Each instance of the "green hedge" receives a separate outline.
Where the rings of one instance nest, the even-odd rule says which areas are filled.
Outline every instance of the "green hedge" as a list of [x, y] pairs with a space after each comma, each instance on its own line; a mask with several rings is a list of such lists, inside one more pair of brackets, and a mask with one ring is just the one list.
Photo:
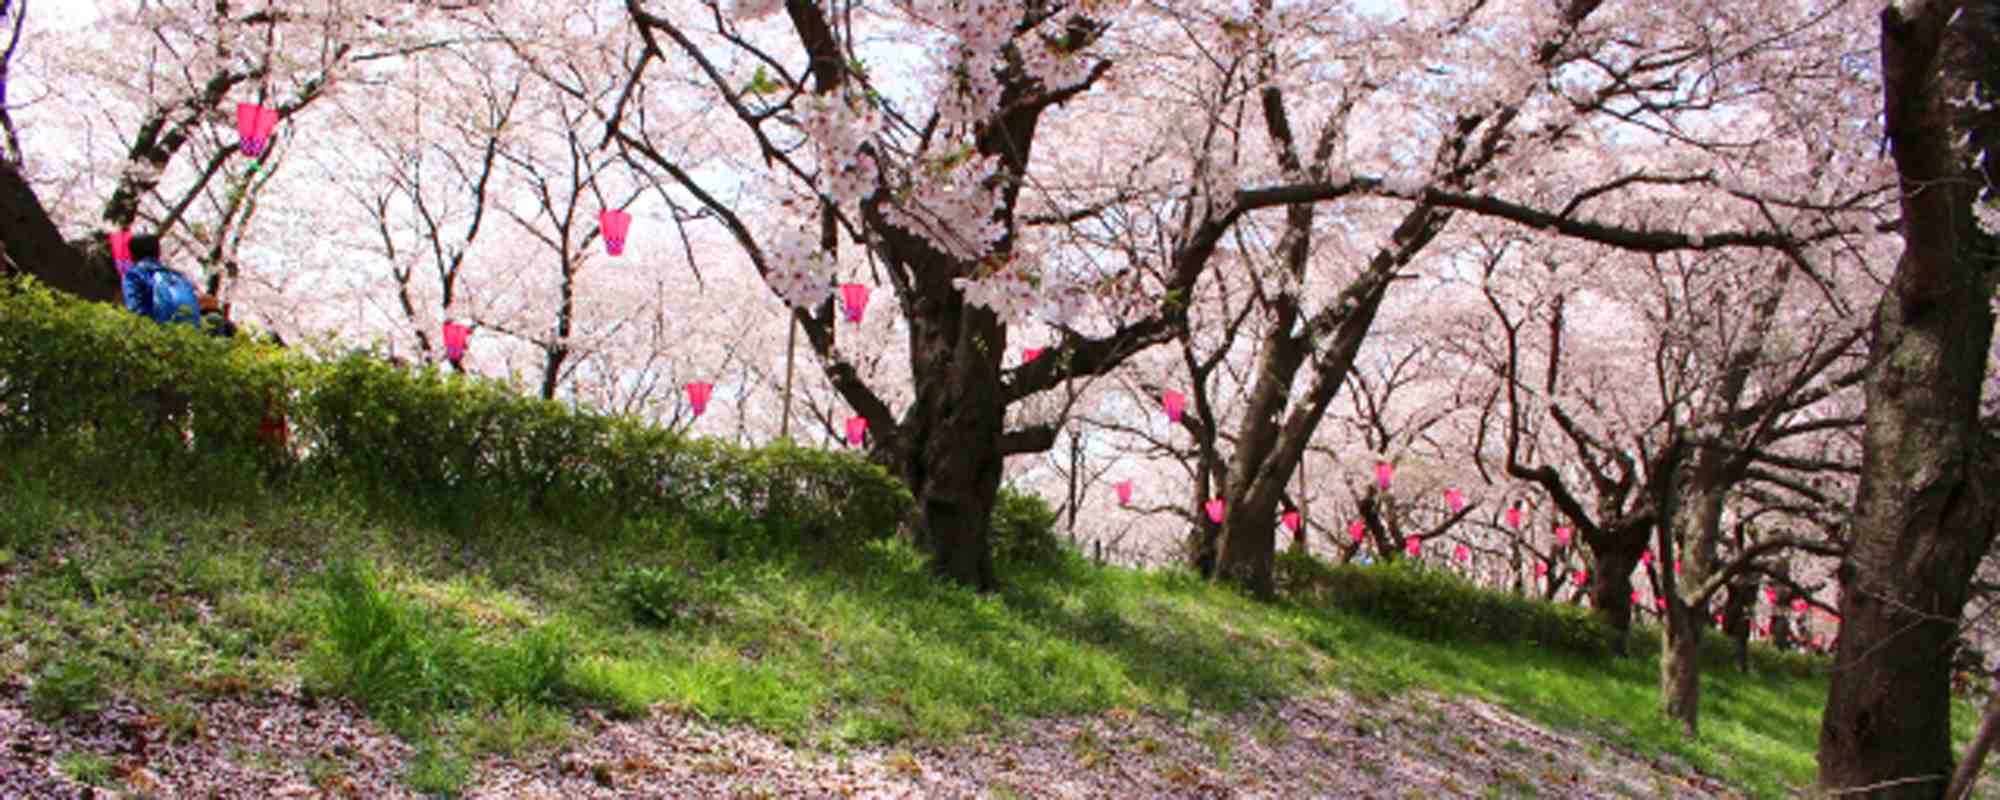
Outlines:
[[1303, 603], [1331, 606], [1390, 624], [1399, 632], [1432, 640], [1522, 642], [1593, 657], [1614, 654], [1620, 637], [1615, 630], [1596, 619], [1588, 610], [1484, 589], [1448, 572], [1415, 568], [1400, 560], [1380, 566], [1330, 565], [1308, 555], [1286, 553], [1278, 559], [1277, 578], [1281, 594]]
[[[162, 326], [106, 304], [76, 301], [23, 278], [0, 284], [0, 447], [52, 440], [75, 444], [80, 452], [128, 453], [158, 460], [166, 473], [192, 478], [218, 464], [260, 464], [300, 479], [336, 481], [366, 492], [419, 502], [609, 516], [692, 512], [754, 520], [770, 533], [823, 540], [857, 540], [892, 535], [913, 506], [908, 491], [878, 466], [850, 453], [777, 445], [752, 449], [685, 437], [631, 419], [601, 416], [516, 393], [502, 383], [423, 366], [398, 367], [361, 353], [326, 359], [249, 341], [204, 336], [188, 326]], [[282, 407], [291, 429], [291, 447], [281, 450], [257, 437], [267, 407]], [[162, 422], [158, 394], [165, 388], [184, 397], [188, 413], [176, 427]]]

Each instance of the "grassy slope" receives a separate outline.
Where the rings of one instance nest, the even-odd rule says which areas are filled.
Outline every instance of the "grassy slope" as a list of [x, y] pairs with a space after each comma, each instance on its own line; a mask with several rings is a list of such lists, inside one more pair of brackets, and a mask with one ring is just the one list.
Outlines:
[[[521, 751], [565, 737], [567, 706], [582, 704], [631, 713], [657, 703], [720, 720], [746, 722], [797, 743], [825, 747], [1004, 730], [1037, 717], [1125, 708], [1235, 710], [1260, 699], [1338, 688], [1376, 695], [1419, 689], [1484, 697], [1555, 726], [1597, 732], [1638, 753], [1672, 754], [1761, 796], [1781, 796], [1810, 781], [1824, 679], [1782, 670], [1749, 676], [1713, 669], [1704, 685], [1704, 739], [1684, 744], [1655, 711], [1655, 667], [1647, 657], [1592, 664], [1522, 646], [1425, 642], [1404, 638], [1367, 619], [1294, 606], [1261, 606], [1181, 575], [1067, 565], [1012, 575], [1000, 596], [984, 598], [935, 584], [906, 549], [887, 543], [848, 553], [759, 554], [754, 543], [672, 522], [605, 521], [561, 531], [504, 512], [388, 513], [340, 492], [220, 487], [198, 501], [152, 496], [29, 453], [0, 474], [0, 672], [52, 676], [35, 695], [52, 712], [86, 702], [99, 683], [172, 717], [177, 705], [294, 680], [358, 695], [434, 752]], [[471, 688], [419, 709], [353, 677], [352, 663], [326, 644], [326, 565], [372, 562], [383, 601], [419, 615], [425, 664], [483, 665], [481, 675], [499, 675], [524, 640], [559, 640], [568, 658], [553, 695]], [[640, 625], [611, 587], [634, 564], [689, 577], [681, 621], [666, 627]], [[1958, 734], [1970, 735], [1971, 709], [1963, 708]]]

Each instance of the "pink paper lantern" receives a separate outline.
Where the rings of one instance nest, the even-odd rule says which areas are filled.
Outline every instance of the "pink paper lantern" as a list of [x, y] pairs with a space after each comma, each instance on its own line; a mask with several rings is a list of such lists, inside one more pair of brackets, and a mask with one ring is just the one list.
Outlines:
[[1804, 613], [1809, 607], [1808, 602], [1804, 598], [1799, 598], [1792, 601], [1791, 606], [1794, 611]]
[[1214, 498], [1207, 501], [1204, 506], [1207, 515], [1211, 522], [1219, 524], [1223, 521], [1226, 509], [1226, 501], [1221, 498]]
[[1580, 569], [1573, 572], [1573, 576], [1575, 581], [1579, 586], [1587, 583], [1589, 571]]
[[1186, 397], [1179, 392], [1168, 390], [1163, 393], [1162, 404], [1171, 422], [1179, 423], [1186, 406]]
[[1717, 626], [1721, 626], [1725, 624], [1723, 614], [1715, 614], [1713, 617], [1714, 621]]
[[1131, 500], [1133, 488], [1133, 483], [1130, 479], [1115, 484], [1115, 490], [1121, 506], [1129, 506]]
[[1469, 560], [1469, 550], [1464, 544], [1458, 544], [1454, 550], [1454, 557], [1457, 561], [1464, 562]]
[[132, 267], [134, 262], [130, 249], [130, 243], [133, 235], [127, 228], [109, 233], [108, 238], [109, 248], [116, 267], [121, 277]]
[[1774, 589], [1766, 588], [1764, 592], [1764, 595], [1767, 605], [1776, 605], [1777, 601], [1777, 594]]
[[1539, 560], [1535, 564], [1535, 574], [1537, 578], [1544, 578], [1548, 575], [1549, 567], [1547, 563]]
[[237, 127], [239, 134], [241, 151], [254, 158], [261, 155], [265, 148], [278, 120], [278, 116], [275, 110], [251, 103], [239, 103], [236, 110]]
[[1281, 521], [1285, 528], [1293, 532], [1297, 532], [1300, 528], [1302, 524], [1302, 517], [1298, 511], [1294, 510], [1284, 512], [1281, 516]]
[[1045, 348], [1024, 348], [1022, 352], [1022, 364], [1024, 365], [1033, 362], [1045, 352]]
[[868, 427], [868, 422], [864, 417], [856, 415], [850, 417], [846, 423], [847, 440], [850, 446], [859, 447], [862, 443]]
[[1374, 470], [1378, 487], [1383, 490], [1389, 489], [1394, 470], [1393, 465], [1387, 462], [1379, 461], [1375, 464]]
[[706, 382], [693, 382], [686, 385], [686, 391], [695, 416], [699, 417], [704, 413], [713, 391], [713, 384]]
[[1648, 549], [1643, 552], [1640, 560], [1642, 565], [1649, 566], [1653, 563], [1654, 558], [1652, 550]]
[[1454, 489], [1448, 489], [1445, 493], [1445, 500], [1452, 513], [1455, 514], [1463, 510], [1465, 504], [1463, 494], [1460, 490]]
[[1359, 520], [1354, 520], [1349, 526], [1348, 531], [1353, 542], [1358, 543], [1364, 542], [1365, 534], [1365, 525], [1363, 521]]
[[1639, 591], [1633, 590], [1630, 594], [1630, 602], [1635, 605], [1640, 604], [1641, 598]]
[[456, 363], [464, 357], [469, 342], [470, 328], [449, 320], [443, 324], [442, 331], [446, 360]]
[[613, 256], [620, 256], [624, 250], [631, 221], [631, 215], [627, 212], [617, 209], [605, 209], [600, 211], [600, 224], [608, 255]]
[[847, 321], [851, 323], [859, 323], [863, 321], [863, 317], [870, 295], [870, 289], [867, 285], [855, 283], [846, 283], [839, 286], [840, 292]]
[[1505, 515], [1506, 524], [1510, 527], [1517, 530], [1521, 527], [1522, 521], [1522, 513], [1520, 508], [1517, 506], [1508, 508]]
[[1664, 611], [1667, 605], [1665, 597], [1655, 597], [1655, 607], [1657, 610]]
[[1420, 555], [1421, 551], [1421, 540], [1418, 536], [1412, 535], [1406, 537], [1406, 541], [1405, 548], [1409, 556], [1416, 557]]
[[1677, 575], [1682, 573], [1682, 563], [1680, 559], [1675, 559], [1673, 567], [1674, 571]]
[[1564, 546], [1568, 546], [1571, 541], [1573, 533], [1571, 528], [1564, 526], [1559, 526], [1554, 529], [1554, 535], [1559, 545]]

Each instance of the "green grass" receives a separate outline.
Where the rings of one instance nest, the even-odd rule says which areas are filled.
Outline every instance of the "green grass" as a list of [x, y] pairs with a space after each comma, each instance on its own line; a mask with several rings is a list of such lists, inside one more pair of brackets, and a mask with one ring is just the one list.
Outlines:
[[[1760, 655], [1752, 675], [1712, 666], [1703, 680], [1703, 738], [1690, 744], [1658, 712], [1653, 653], [1599, 660], [1518, 643], [1406, 638], [1396, 625], [1296, 602], [1262, 605], [1179, 572], [1101, 569], [1070, 558], [1008, 570], [1003, 591], [986, 597], [935, 582], [909, 548], [891, 539], [837, 549], [759, 547], [756, 525], [707, 519], [569, 520], [466, 512], [478, 525], [439, 525], [436, 509], [412, 515], [333, 485], [221, 487], [227, 502], [95, 478], [107, 465], [66, 463], [67, 454], [26, 452], [0, 479], [0, 505], [28, 509], [36, 523], [0, 526], [12, 586], [0, 599], [0, 672], [56, 676], [37, 703], [56, 717], [86, 712], [109, 691], [160, 713], [187, 717], [188, 703], [305, 680], [308, 688], [352, 697], [419, 746], [404, 778], [420, 791], [449, 795], [465, 785], [477, 755], [545, 753], [574, 735], [576, 707], [634, 716], [658, 708], [766, 730], [796, 745], [828, 748], [935, 741], [965, 734], [1017, 730], [1039, 717], [1141, 708], [1184, 720], [1219, 769], [1231, 769], [1239, 743], [1211, 715], [1259, 708], [1259, 701], [1338, 689], [1386, 699], [1424, 692], [1481, 697], [1551, 725], [1605, 735], [1619, 748], [1682, 759], [1759, 797], [1784, 797], [1810, 782], [1825, 677], [1807, 660]], [[1287, 734], [1278, 722], [1251, 726], [1251, 736], [1273, 741]], [[97, 767], [78, 755], [72, 773], [95, 776]], [[1960, 738], [1971, 736], [1971, 708], [1956, 721]], [[1089, 754], [1103, 743], [1080, 739], [1071, 746]]]

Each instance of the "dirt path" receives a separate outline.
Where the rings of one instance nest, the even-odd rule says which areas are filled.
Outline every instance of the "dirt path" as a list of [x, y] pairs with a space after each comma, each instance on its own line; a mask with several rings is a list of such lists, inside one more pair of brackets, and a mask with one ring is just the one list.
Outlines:
[[[482, 798], [742, 797], [1102, 798], [1107, 797], [1245, 798], [1310, 797], [1737, 797], [1717, 782], [1589, 740], [1552, 732], [1483, 702], [1424, 698], [1377, 705], [1341, 696], [1288, 701], [1256, 713], [1185, 719], [1119, 710], [1085, 719], [1046, 720], [944, 746], [857, 750], [841, 755], [791, 749], [765, 734], [669, 715], [616, 723], [586, 713], [577, 723], [590, 734], [558, 752], [515, 762], [492, 757], [477, 765], [467, 795]], [[415, 797], [403, 777], [414, 752], [343, 703], [315, 702], [287, 692], [212, 702], [164, 717], [119, 703], [85, 719], [50, 728], [27, 715], [26, 687], [18, 679], [0, 688], [0, 798], [74, 798], [93, 794], [66, 774], [93, 769], [105, 797]]]

